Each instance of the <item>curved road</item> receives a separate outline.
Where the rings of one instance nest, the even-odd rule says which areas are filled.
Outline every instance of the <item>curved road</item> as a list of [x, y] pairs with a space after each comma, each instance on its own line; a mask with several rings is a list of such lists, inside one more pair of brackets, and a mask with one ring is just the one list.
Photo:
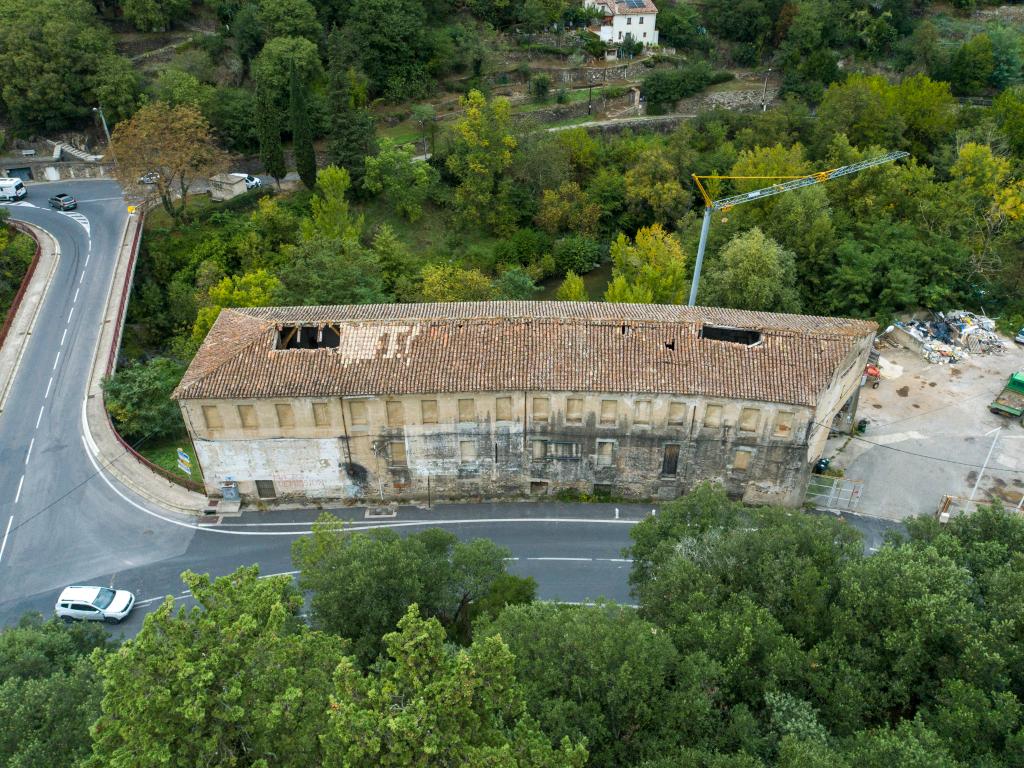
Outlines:
[[[72, 583], [108, 584], [133, 590], [144, 603], [123, 626], [134, 635], [146, 610], [166, 594], [181, 595], [180, 573], [187, 568], [219, 576], [242, 564], [259, 563], [264, 574], [291, 571], [290, 544], [314, 520], [316, 512], [252, 514], [213, 529], [196, 526], [193, 520], [156, 510], [101, 472], [81, 440], [83, 400], [127, 213], [120, 189], [112, 180], [87, 180], [31, 185], [26, 200], [7, 206], [12, 217], [44, 228], [58, 240], [61, 254], [0, 420], [0, 625], [14, 623], [25, 610], [51, 611], [60, 588]], [[542, 598], [580, 601], [602, 596], [628, 602], [628, 563], [621, 562], [621, 550], [628, 542], [629, 523], [623, 518], [615, 525], [610, 505], [507, 505], [455, 506], [417, 517], [441, 521], [462, 537], [486, 536], [509, 546], [517, 560], [511, 569], [538, 578]], [[46, 199], [57, 191], [67, 191], [80, 200], [74, 215], [48, 209]], [[360, 510], [342, 509], [337, 515], [359, 520]], [[409, 523], [409, 513], [403, 511], [398, 520], [381, 524]], [[602, 522], [568, 521], [595, 515]], [[522, 520], [527, 515], [567, 520]], [[621, 514], [640, 517], [640, 507]]]

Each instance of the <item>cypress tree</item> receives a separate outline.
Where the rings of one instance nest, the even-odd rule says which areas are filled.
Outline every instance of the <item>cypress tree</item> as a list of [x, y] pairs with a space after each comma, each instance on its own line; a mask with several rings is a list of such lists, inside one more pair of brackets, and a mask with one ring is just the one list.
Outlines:
[[274, 177], [280, 188], [280, 179], [286, 175], [287, 170], [281, 140], [281, 120], [272, 100], [258, 85], [256, 95], [256, 129], [258, 137], [260, 150], [259, 155], [267, 173]]
[[341, 34], [336, 27], [330, 38], [330, 83], [332, 111], [328, 152], [333, 163], [348, 170], [352, 183], [352, 190], [357, 193], [362, 190], [362, 180], [365, 174], [365, 157], [377, 153], [375, 129], [373, 119], [366, 108], [367, 97], [366, 86], [353, 68], [347, 67], [342, 53]]
[[304, 185], [310, 190], [315, 186], [317, 177], [316, 161], [311, 124], [309, 118], [305, 83], [301, 83], [296, 68], [293, 63], [290, 75], [290, 112], [294, 159], [297, 171]]

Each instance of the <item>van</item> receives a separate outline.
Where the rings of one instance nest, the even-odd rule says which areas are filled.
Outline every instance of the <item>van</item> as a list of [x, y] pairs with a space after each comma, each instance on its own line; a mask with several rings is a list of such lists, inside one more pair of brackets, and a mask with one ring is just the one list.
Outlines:
[[21, 179], [17, 178], [0, 178], [0, 201], [15, 201], [20, 200], [26, 196], [27, 192]]

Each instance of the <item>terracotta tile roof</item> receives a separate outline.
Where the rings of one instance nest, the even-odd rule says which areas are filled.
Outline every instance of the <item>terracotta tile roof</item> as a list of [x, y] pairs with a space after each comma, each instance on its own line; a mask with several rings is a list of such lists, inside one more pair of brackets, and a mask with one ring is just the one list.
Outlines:
[[[559, 302], [473, 302], [459, 303], [233, 309], [223, 310], [172, 397], [179, 400], [341, 396], [529, 390], [683, 394], [812, 405], [856, 341], [876, 331], [874, 322], [701, 307]], [[333, 325], [341, 331], [338, 348], [276, 350], [277, 328], [283, 324]], [[754, 346], [699, 338], [703, 324], [760, 330], [763, 340]]]

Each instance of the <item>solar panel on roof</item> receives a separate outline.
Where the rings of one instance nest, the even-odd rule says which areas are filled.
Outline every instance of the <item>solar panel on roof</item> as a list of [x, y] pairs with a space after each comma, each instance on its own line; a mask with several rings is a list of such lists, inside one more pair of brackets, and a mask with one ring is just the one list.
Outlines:
[[626, 3], [629, 8], [635, 9], [639, 9], [645, 7], [645, 0], [626, 0]]

